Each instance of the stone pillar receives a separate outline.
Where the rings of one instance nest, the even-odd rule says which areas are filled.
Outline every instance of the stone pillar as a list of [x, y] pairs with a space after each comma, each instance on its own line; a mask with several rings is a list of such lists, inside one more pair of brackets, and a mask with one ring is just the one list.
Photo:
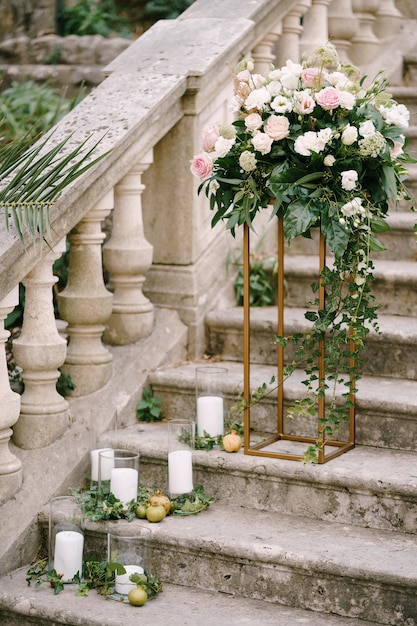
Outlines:
[[279, 39], [277, 49], [276, 62], [277, 68], [285, 65], [288, 58], [295, 63], [299, 62], [300, 58], [300, 36], [303, 30], [301, 23], [301, 18], [308, 10], [311, 5], [311, 0], [304, 0], [300, 2], [284, 17], [282, 24], [282, 33]]
[[11, 427], [15, 424], [19, 417], [20, 407], [20, 395], [12, 391], [9, 384], [5, 346], [5, 344], [10, 333], [4, 329], [4, 321], [7, 316], [15, 307], [19, 303], [18, 286], [0, 302], [0, 402], [2, 408], [0, 414], [0, 503], [13, 496], [19, 489], [22, 483], [22, 466], [21, 461], [9, 450], [9, 443], [12, 433]]
[[379, 40], [385, 40], [394, 37], [400, 30], [403, 17], [401, 13], [397, 8], [394, 0], [380, 0], [376, 14], [376, 19], [374, 31]]
[[350, 54], [353, 62], [360, 67], [364, 67], [375, 59], [379, 50], [379, 41], [373, 30], [375, 23], [379, 0], [352, 0], [352, 8], [358, 20], [358, 30], [357, 34], [352, 41], [353, 45]]
[[275, 65], [275, 55], [274, 48], [282, 29], [279, 22], [278, 26], [268, 33], [261, 42], [259, 42], [253, 50], [252, 55], [255, 65], [255, 71], [266, 76], [270, 71], [272, 65]]
[[305, 15], [303, 23], [303, 31], [300, 43], [301, 54], [312, 52], [315, 49], [328, 43], [329, 34], [328, 33], [328, 10], [327, 8], [331, 1], [332, 0], [312, 0], [311, 8]]
[[68, 322], [67, 332], [69, 341], [66, 360], [60, 371], [70, 376], [76, 388], [71, 391], [71, 396], [83, 396], [98, 390], [108, 382], [112, 372], [112, 355], [101, 342], [106, 323], [111, 314], [113, 296], [104, 286], [101, 245], [105, 237], [101, 229], [101, 222], [111, 212], [113, 205], [113, 191], [111, 191], [84, 217], [70, 233], [68, 237], [70, 245], [68, 284], [58, 296], [58, 305], [61, 317]]
[[21, 334], [13, 343], [13, 351], [16, 362], [22, 369], [22, 376], [24, 383], [24, 391], [22, 395], [20, 417], [14, 429], [13, 438], [15, 445], [25, 449], [41, 448], [49, 445], [62, 435], [68, 426], [69, 418], [68, 402], [56, 391], [56, 383], [60, 374], [58, 368], [64, 363], [66, 352], [66, 341], [58, 334], [54, 313], [52, 288], [57, 279], [52, 272], [53, 263], [65, 251], [65, 239], [60, 245], [46, 255], [42, 260], [27, 276], [23, 282], [26, 288], [24, 317]]
[[349, 52], [352, 44], [351, 42], [357, 31], [358, 26], [358, 22], [352, 10], [351, 0], [333, 0], [329, 8], [329, 16], [328, 20], [329, 36], [331, 41], [337, 50], [339, 58], [342, 63], [351, 63]]
[[113, 222], [111, 237], [103, 248], [103, 262], [110, 275], [110, 282], [114, 290], [112, 315], [107, 322], [103, 338], [105, 342], [111, 345], [124, 345], [133, 343], [151, 333], [154, 320], [154, 306], [142, 292], [142, 287], [145, 280], [145, 274], [152, 264], [153, 254], [153, 246], [145, 239], [142, 211], [142, 193], [145, 187], [142, 183], [142, 175], [152, 162], [152, 152], [150, 152], [115, 186]]

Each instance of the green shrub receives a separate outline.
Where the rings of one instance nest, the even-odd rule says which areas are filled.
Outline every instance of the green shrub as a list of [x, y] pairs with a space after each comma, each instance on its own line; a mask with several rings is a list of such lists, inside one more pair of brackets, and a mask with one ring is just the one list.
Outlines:
[[108, 37], [113, 34], [128, 38], [132, 37], [132, 26], [130, 21], [123, 15], [113, 0], [78, 0], [74, 6], [65, 6], [58, 12], [56, 17], [59, 25], [59, 31], [62, 36], [66, 36], [75, 34], [80, 36], [89, 35], [100, 35], [104, 37]]

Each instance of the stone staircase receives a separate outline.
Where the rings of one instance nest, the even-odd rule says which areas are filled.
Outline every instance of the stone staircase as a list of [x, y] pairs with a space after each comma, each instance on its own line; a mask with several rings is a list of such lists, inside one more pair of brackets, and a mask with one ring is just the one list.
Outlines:
[[[153, 569], [163, 580], [164, 592], [140, 609], [107, 600], [91, 592], [88, 598], [77, 598], [71, 586], [56, 597], [48, 587], [26, 587], [24, 566], [0, 578], [0, 623], [6, 626], [49, 625], [65, 624], [86, 626], [147, 623], [157, 626], [168, 623], [172, 626], [234, 626], [257, 623], [264, 625], [302, 626], [417, 626], [417, 366], [415, 361], [417, 300], [416, 246], [413, 233], [414, 217], [403, 205], [389, 217], [391, 231], [384, 236], [387, 250], [376, 258], [373, 291], [380, 306], [379, 323], [382, 333], [368, 336], [357, 400], [356, 448], [322, 465], [304, 465], [299, 462], [228, 453], [218, 450], [194, 452], [194, 481], [216, 500], [209, 509], [196, 516], [166, 518], [162, 523], [151, 525]], [[228, 407], [233, 403], [242, 387], [242, 309], [231, 304], [211, 312], [206, 318], [207, 354], [210, 361], [221, 361], [228, 370], [223, 390]], [[144, 484], [167, 489], [167, 423], [151, 424], [137, 423], [102, 435], [98, 444], [140, 451], [140, 478]], [[177, 361], [149, 372], [146, 384], [163, 402], [165, 418], [195, 415], [195, 368], [202, 363]], [[288, 288], [286, 324], [288, 329], [302, 329], [306, 287], [310, 283], [315, 251], [314, 247], [293, 247], [285, 260]], [[275, 349], [271, 340], [275, 331], [275, 308], [252, 310], [252, 386], [267, 381], [275, 370]], [[107, 529], [114, 523], [87, 523], [86, 539], [104, 558]], [[412, 87], [391, 89], [395, 98], [405, 102], [415, 114], [416, 91]], [[300, 378], [285, 386], [287, 402], [298, 396]], [[256, 418], [264, 421], [275, 401], [273, 394]], [[408, 131], [412, 152], [416, 154], [417, 123]], [[417, 189], [417, 175], [412, 168], [411, 188]], [[38, 521], [45, 532], [45, 516]]]

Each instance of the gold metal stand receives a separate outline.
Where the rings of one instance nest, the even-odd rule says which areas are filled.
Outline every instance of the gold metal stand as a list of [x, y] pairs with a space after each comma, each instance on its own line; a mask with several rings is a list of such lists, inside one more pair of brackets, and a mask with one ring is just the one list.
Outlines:
[[[355, 436], [354, 381], [350, 378], [350, 400], [353, 407], [349, 409], [348, 424], [348, 441], [325, 440], [324, 425], [326, 406], [325, 394], [321, 394], [318, 399], [317, 432], [317, 437], [309, 437], [285, 434], [284, 419], [285, 414], [284, 403], [284, 347], [278, 343], [277, 350], [277, 433], [268, 436], [263, 442], [251, 444], [251, 437], [253, 430], [251, 426], [250, 405], [251, 398], [250, 377], [250, 284], [250, 239], [248, 226], [244, 224], [243, 250], [244, 271], [244, 325], [243, 332], [244, 366], [244, 400], [246, 407], [244, 413], [244, 454], [294, 460], [303, 460], [303, 454], [294, 454], [270, 449], [272, 445], [280, 441], [288, 441], [305, 443], [310, 445], [319, 442], [323, 442], [318, 452], [317, 462], [321, 464], [355, 447]], [[278, 300], [277, 309], [278, 313], [277, 328], [278, 336], [284, 337], [284, 230], [283, 219], [278, 219]], [[325, 385], [325, 340], [321, 340], [319, 344], [318, 371], [319, 385]], [[323, 234], [320, 230], [319, 272], [320, 276], [326, 264], [326, 246]], [[319, 291], [319, 309], [325, 309], [325, 290], [320, 280]], [[353, 342], [350, 342], [350, 350], [352, 356], [354, 347]], [[351, 355], [350, 362], [350, 368], [354, 366], [354, 359]]]

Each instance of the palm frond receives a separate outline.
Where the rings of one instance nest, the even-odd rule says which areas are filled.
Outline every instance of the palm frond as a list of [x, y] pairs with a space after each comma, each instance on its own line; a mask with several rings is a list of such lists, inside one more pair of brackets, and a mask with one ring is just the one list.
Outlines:
[[11, 217], [21, 240], [23, 241], [25, 232], [43, 237], [45, 231], [49, 231], [50, 223], [49, 210], [65, 188], [90, 169], [109, 152], [93, 158], [95, 152], [102, 139], [98, 140], [89, 148], [90, 136], [66, 154], [62, 152], [72, 136], [70, 136], [59, 142], [49, 150], [45, 150], [51, 134], [23, 153], [22, 149], [27, 148], [28, 137], [24, 137], [17, 141], [0, 147], [0, 186], [4, 181], [4, 186], [0, 188], [0, 207], [4, 212], [6, 226], [9, 230]]

